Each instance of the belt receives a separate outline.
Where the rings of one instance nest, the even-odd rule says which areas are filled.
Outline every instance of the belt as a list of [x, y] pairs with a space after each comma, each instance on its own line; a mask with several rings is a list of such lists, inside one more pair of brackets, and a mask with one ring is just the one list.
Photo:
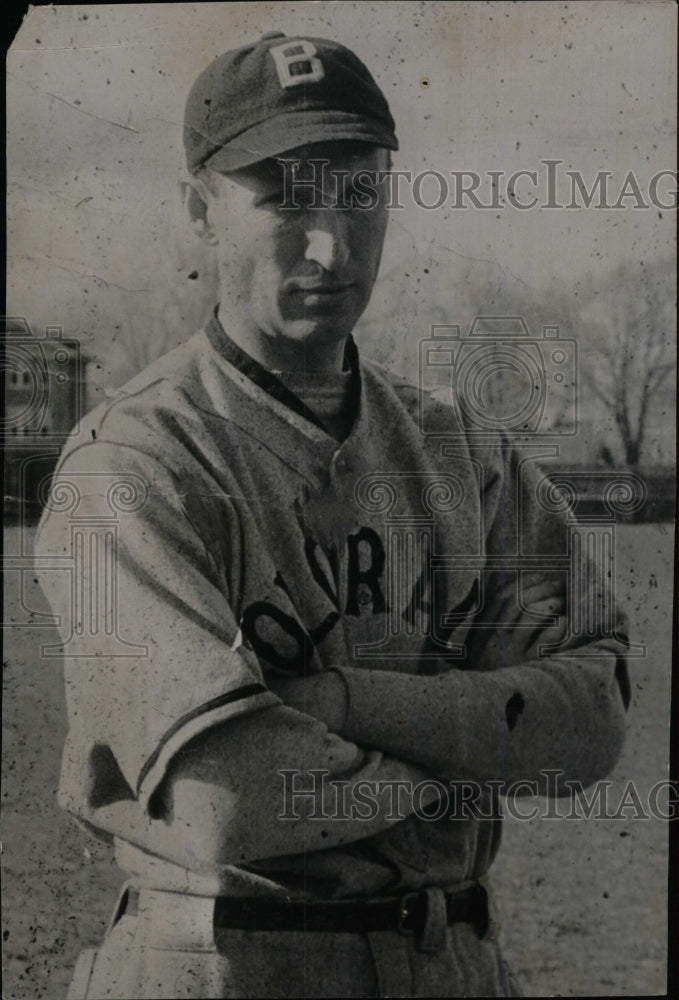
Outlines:
[[[379, 899], [323, 900], [288, 900], [276, 898], [248, 897], [217, 897], [214, 902], [214, 928], [268, 931], [284, 931], [358, 933], [393, 930], [405, 935], [421, 936], [427, 923], [433, 890], [422, 890]], [[460, 922], [472, 924], [481, 938], [488, 929], [488, 900], [485, 888], [478, 883], [461, 890], [442, 894], [445, 901], [445, 918], [448, 925]], [[130, 887], [123, 911], [130, 916], [137, 914], [139, 893]]]

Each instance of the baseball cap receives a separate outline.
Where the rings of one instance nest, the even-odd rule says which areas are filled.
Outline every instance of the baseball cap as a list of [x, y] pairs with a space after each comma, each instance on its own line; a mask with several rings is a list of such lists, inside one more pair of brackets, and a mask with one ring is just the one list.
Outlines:
[[184, 123], [184, 143], [188, 169], [194, 174], [204, 165], [221, 172], [236, 170], [308, 143], [336, 140], [360, 141], [397, 150], [398, 146], [394, 123], [386, 99], [361, 60], [345, 46], [327, 39], [295, 36], [289, 37], [279, 32], [269, 32], [257, 42], [220, 55], [197, 78], [187, 98]]

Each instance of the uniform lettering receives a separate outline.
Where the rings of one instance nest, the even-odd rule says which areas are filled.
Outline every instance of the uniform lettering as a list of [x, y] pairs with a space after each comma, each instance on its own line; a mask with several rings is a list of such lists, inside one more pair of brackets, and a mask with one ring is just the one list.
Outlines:
[[[268, 601], [256, 601], [245, 609], [241, 623], [241, 629], [249, 641], [256, 655], [282, 670], [290, 673], [301, 674], [305, 673], [313, 657], [314, 643], [309, 635], [296, 620]], [[274, 622], [297, 643], [297, 651], [291, 656], [285, 656], [258, 631], [258, 622], [267, 618]]]
[[[319, 545], [309, 536], [304, 540], [304, 551], [309, 570], [315, 582], [334, 607], [320, 623], [308, 629], [295, 617], [282, 610], [269, 600], [255, 601], [245, 609], [240, 623], [242, 631], [257, 657], [287, 673], [305, 674], [309, 669], [316, 649], [341, 618], [338, 557], [336, 549], [325, 553], [329, 563], [332, 577], [324, 570], [318, 556]], [[372, 612], [377, 614], [386, 612], [386, 604], [380, 581], [384, 571], [385, 559], [384, 547], [378, 535], [371, 528], [364, 527], [347, 539], [347, 614], [359, 615], [359, 588], [362, 584], [368, 587], [372, 596]], [[294, 608], [293, 594], [281, 573], [277, 572], [273, 582], [283, 592]]]
[[[337, 610], [329, 613], [320, 624], [307, 631], [303, 630], [314, 647], [320, 643], [340, 618], [339, 610]], [[282, 588], [292, 603], [293, 603], [292, 595], [281, 574], [278, 571], [273, 583]], [[318, 573], [324, 582], [322, 588], [326, 594], [328, 594], [335, 605], [339, 609], [339, 602], [329, 589], [329, 584], [318, 566]], [[317, 574], [313, 574], [315, 579]]]
[[[266, 601], [257, 601], [247, 607], [242, 617], [241, 628], [256, 655], [271, 664], [289, 673], [300, 674], [306, 673], [313, 658], [315, 647], [321, 643], [340, 618], [339, 610], [330, 612], [321, 623], [308, 631], [295, 619], [270, 602]], [[286, 655], [261, 633], [260, 627], [265, 628], [265, 618], [275, 623], [296, 646], [294, 653]], [[274, 581], [286, 594], [292, 600], [290, 592], [281, 574], [277, 573]], [[327, 580], [323, 578], [325, 582], [323, 589], [327, 593]], [[339, 604], [335, 597], [334, 604]]]
[[[317, 544], [311, 537], [305, 538], [304, 550], [310, 570], [315, 581], [321, 588], [338, 610], [339, 608], [339, 597], [336, 585], [333, 589], [333, 585], [326, 577], [316, 557]], [[337, 566], [336, 553], [332, 553], [335, 555], [333, 568], [337, 576]], [[330, 555], [328, 557], [330, 561]]]
[[[362, 583], [368, 586], [372, 595], [373, 613], [377, 614], [386, 613], [386, 602], [379, 582], [384, 570], [385, 558], [384, 548], [380, 538], [371, 528], [363, 527], [355, 534], [349, 535], [347, 540], [348, 556], [348, 592], [346, 610], [347, 614], [358, 616], [359, 612], [358, 587]], [[361, 543], [367, 543], [369, 550], [371, 562], [367, 568], [361, 569], [360, 563]]]

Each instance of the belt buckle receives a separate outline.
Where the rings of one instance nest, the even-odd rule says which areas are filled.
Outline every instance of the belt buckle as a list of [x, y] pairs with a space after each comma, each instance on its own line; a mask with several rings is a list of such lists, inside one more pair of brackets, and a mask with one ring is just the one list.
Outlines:
[[421, 891], [413, 891], [403, 894], [399, 899], [399, 909], [397, 923], [397, 929], [400, 934], [410, 936], [421, 930], [425, 920], [422, 918], [420, 927], [408, 927], [405, 922], [410, 918], [417, 918], [417, 913], [415, 907], [418, 902], [426, 907], [427, 899], [426, 894]]

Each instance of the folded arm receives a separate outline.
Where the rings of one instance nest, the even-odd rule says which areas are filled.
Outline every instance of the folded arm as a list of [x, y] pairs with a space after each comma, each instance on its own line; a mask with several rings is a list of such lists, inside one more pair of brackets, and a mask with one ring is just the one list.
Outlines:
[[375, 751], [366, 751], [328, 731], [321, 723], [293, 709], [279, 706], [228, 721], [197, 737], [175, 756], [154, 799], [154, 809], [179, 840], [185, 838], [202, 859], [225, 864], [333, 848], [371, 836], [403, 820], [411, 796], [396, 797], [398, 785], [412, 787], [429, 776], [421, 768]]
[[302, 680], [286, 681], [277, 689], [288, 703], [302, 705], [320, 720], [336, 720], [342, 711], [345, 719], [336, 730], [345, 738], [419, 764], [435, 775], [463, 781], [536, 782], [540, 791], [548, 786], [546, 770], [562, 769], [563, 777], [586, 785], [607, 775], [614, 766], [625, 738], [625, 704], [616, 676], [616, 656], [612, 651], [590, 649], [589, 654], [573, 660], [554, 657], [487, 672], [463, 671], [454, 668], [434, 677], [345, 667]]
[[[467, 647], [466, 659], [441, 662], [438, 672], [408, 673], [337, 664], [334, 671], [277, 684], [276, 691], [283, 700], [326, 722], [345, 738], [419, 764], [437, 775], [460, 780], [537, 783], [539, 790], [547, 788], [546, 770], [561, 769], [564, 778], [588, 784], [611, 772], [624, 742], [625, 716], [630, 694], [625, 659], [625, 621], [616, 612], [602, 568], [586, 562], [569, 570], [555, 569], [568, 551], [567, 532], [571, 524], [562, 513], [548, 510], [539, 502], [541, 473], [510, 449], [498, 451], [482, 492], [488, 556], [507, 559], [507, 570], [490, 570], [483, 575], [483, 604], [462, 639]], [[545, 569], [512, 570], [511, 552], [537, 557]], [[576, 621], [587, 622], [589, 631], [573, 627]], [[450, 641], [459, 641], [453, 630]]]

